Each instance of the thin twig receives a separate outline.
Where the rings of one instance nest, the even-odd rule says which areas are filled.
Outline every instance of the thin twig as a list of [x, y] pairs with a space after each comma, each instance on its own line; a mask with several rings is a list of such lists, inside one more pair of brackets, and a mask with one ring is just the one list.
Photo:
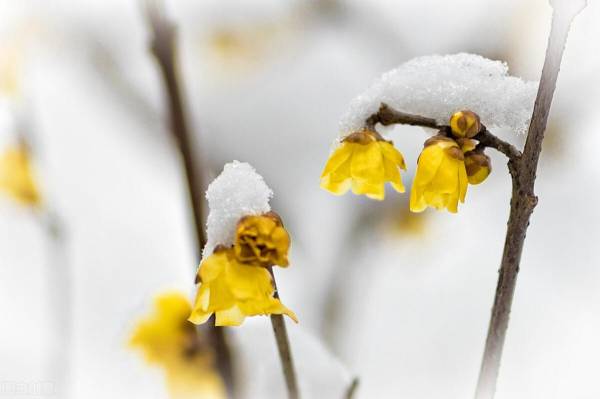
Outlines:
[[[382, 103], [377, 113], [370, 116], [366, 121], [366, 127], [373, 129], [378, 122], [385, 126], [396, 124], [402, 124], [430, 128], [440, 130], [448, 133], [450, 129], [449, 125], [438, 124], [435, 119], [413, 114], [406, 113], [393, 109], [389, 105]], [[479, 142], [478, 147], [483, 148], [488, 147], [493, 148], [507, 156], [510, 160], [515, 161], [522, 155], [516, 147], [494, 135], [486, 127], [473, 138]]]
[[353, 399], [357, 390], [359, 386], [359, 379], [358, 377], [354, 377], [350, 384], [345, 393], [344, 399]]
[[[299, 392], [294, 364], [291, 351], [291, 348], [283, 315], [279, 314], [272, 314], [270, 317], [274, 334], [275, 336], [285, 380], [289, 399], [299, 399]], [[279, 295], [272, 267], [269, 267], [268, 270], [272, 277], [272, 281], [275, 288], [274, 297], [279, 300]]]
[[554, 0], [564, 8], [554, 9], [551, 30], [546, 55], [528, 134], [522, 157], [517, 163], [512, 165], [511, 171], [513, 186], [509, 220], [494, 302], [475, 397], [479, 399], [492, 399], [495, 394], [500, 365], [509, 319], [524, 242], [531, 215], [537, 203], [537, 198], [534, 192], [537, 167], [542, 143], [562, 57], [570, 25], [575, 15], [580, 11], [573, 0], [570, 10], [567, 1]]
[[[146, 5], [147, 17], [152, 32], [151, 47], [152, 52], [158, 62], [164, 83], [168, 100], [171, 131], [181, 153], [194, 221], [197, 245], [197, 256], [199, 257], [206, 242], [206, 238], [204, 230], [204, 201], [203, 194], [205, 185], [200, 166], [202, 163], [197, 154], [193, 152], [192, 138], [186, 118], [178, 71], [176, 64], [175, 25], [167, 19], [160, 1], [147, 0]], [[209, 322], [211, 339], [216, 355], [217, 366], [230, 395], [233, 396], [234, 390], [234, 377], [230, 351], [227, 342], [224, 328], [214, 326], [214, 316]]]

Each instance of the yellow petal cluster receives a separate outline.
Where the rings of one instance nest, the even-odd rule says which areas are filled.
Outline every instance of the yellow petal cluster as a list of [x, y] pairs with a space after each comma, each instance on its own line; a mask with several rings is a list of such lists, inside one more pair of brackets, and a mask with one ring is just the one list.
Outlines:
[[0, 191], [4, 192], [16, 201], [24, 205], [32, 206], [36, 206], [40, 204], [41, 198], [36, 184], [33, 177], [29, 151], [24, 145], [17, 146], [8, 148], [0, 157]]
[[202, 397], [202, 398], [221, 399], [226, 397], [223, 383], [214, 367], [211, 351], [207, 343], [203, 342], [194, 325], [187, 321], [191, 308], [189, 301], [184, 295], [178, 292], [170, 292], [158, 296], [155, 300], [153, 313], [146, 318], [138, 322], [129, 342], [130, 347], [141, 350], [147, 362], [161, 366], [165, 371], [167, 387], [171, 398], [182, 399]]
[[410, 209], [414, 212], [421, 212], [429, 206], [439, 210], [446, 209], [453, 213], [457, 213], [459, 201], [464, 202], [467, 190], [468, 180], [464, 160], [464, 156], [456, 141], [443, 136], [435, 136], [425, 142], [425, 146], [418, 159], [416, 174], [412, 185], [410, 201]]
[[400, 174], [399, 169], [405, 170], [406, 168], [403, 156], [389, 141], [385, 141], [377, 132], [366, 130], [348, 135], [341, 144], [331, 155], [321, 175], [321, 187], [334, 194], [341, 195], [352, 189], [353, 193], [359, 195], [363, 194], [370, 198], [383, 200], [385, 193], [385, 183], [389, 182], [396, 191], [401, 192], [405, 191]]
[[290, 238], [288, 233], [283, 226], [280, 218], [275, 213], [269, 213], [264, 215], [248, 216], [241, 219], [237, 225], [234, 249], [237, 259], [244, 263], [248, 263], [258, 265], [265, 267], [274, 265], [285, 266], [289, 264], [287, 256], [290, 245]]
[[271, 275], [268, 269], [260, 266], [242, 263], [236, 258], [234, 248], [216, 248], [214, 253], [208, 257], [201, 263], [198, 273], [200, 285], [189, 320], [196, 324], [201, 324], [207, 321], [211, 315], [215, 313], [215, 326], [236, 326], [241, 325], [247, 316], [278, 314], [285, 314], [297, 322], [296, 315], [276, 298]]

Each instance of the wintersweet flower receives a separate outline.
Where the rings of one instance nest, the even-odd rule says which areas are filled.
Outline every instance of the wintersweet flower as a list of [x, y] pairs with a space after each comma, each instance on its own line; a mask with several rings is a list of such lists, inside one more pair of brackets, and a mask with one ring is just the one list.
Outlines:
[[29, 151], [24, 145], [17, 146], [8, 148], [0, 157], [0, 191], [3, 191], [16, 201], [24, 205], [35, 206], [41, 204], [41, 198], [33, 176]]
[[280, 217], [272, 211], [263, 215], [249, 216], [244, 217], [238, 222], [234, 247], [235, 255], [240, 262], [255, 264], [265, 267], [275, 265], [287, 267], [289, 263], [287, 256], [290, 245], [290, 238], [288, 233], [283, 226]]
[[141, 350], [148, 363], [161, 366], [165, 371], [167, 387], [171, 398], [181, 399], [203, 397], [201, 398], [220, 399], [226, 397], [223, 383], [214, 367], [212, 356], [208, 343], [203, 341], [193, 324], [187, 321], [191, 308], [189, 301], [184, 295], [178, 292], [172, 292], [160, 295], [155, 299], [154, 313], [139, 322], [136, 326], [129, 343], [130, 347]]
[[468, 180], [464, 160], [464, 156], [456, 141], [446, 137], [437, 135], [427, 140], [418, 160], [416, 173], [411, 190], [410, 209], [414, 212], [422, 212], [429, 206], [439, 210], [445, 208], [452, 213], [456, 213], [458, 209], [458, 202], [464, 202], [467, 190]]
[[321, 176], [321, 187], [326, 190], [336, 195], [341, 195], [352, 189], [353, 193], [359, 195], [363, 194], [370, 198], [383, 200], [385, 193], [385, 183], [389, 182], [396, 191], [401, 192], [405, 191], [400, 174], [399, 169], [406, 170], [403, 155], [394, 147], [392, 142], [384, 140], [377, 132], [370, 130], [365, 130], [353, 133], [343, 139], [341, 144], [330, 157]]
[[221, 246], [216, 248], [213, 254], [204, 259], [199, 268], [197, 277], [200, 284], [189, 320], [196, 324], [203, 324], [214, 313], [216, 326], [240, 326], [247, 316], [278, 314], [285, 314], [297, 322], [296, 315], [276, 298], [271, 275], [268, 269], [258, 265], [242, 263], [237, 259], [233, 248], [226, 248]]

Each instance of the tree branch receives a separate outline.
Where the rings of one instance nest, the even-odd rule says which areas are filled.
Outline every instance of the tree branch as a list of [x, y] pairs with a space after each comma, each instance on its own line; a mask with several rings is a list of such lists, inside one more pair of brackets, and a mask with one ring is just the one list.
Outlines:
[[537, 203], [537, 198], [534, 193], [537, 166], [547, 121], [562, 57], [570, 25], [575, 15], [581, 10], [575, 1], [553, 0], [560, 5], [554, 9], [551, 30], [541, 77], [527, 138], [522, 157], [511, 168], [513, 187], [508, 225], [496, 291], [476, 392], [476, 399], [493, 399], [496, 390], [496, 386], [509, 319], [524, 242], [531, 215]]
[[[187, 122], [176, 63], [175, 30], [174, 24], [167, 20], [160, 0], [146, 0], [146, 7], [147, 17], [151, 30], [151, 50], [157, 61], [164, 83], [169, 110], [171, 132], [181, 154], [189, 194], [190, 204], [192, 210], [196, 235], [197, 257], [199, 257], [206, 243], [206, 238], [204, 230], [204, 199], [203, 195], [205, 186], [200, 166], [202, 162], [193, 151], [192, 138]], [[234, 378], [230, 352], [227, 342], [224, 328], [214, 326], [214, 315], [209, 323], [209, 329], [212, 345], [215, 351], [217, 367], [231, 397], [234, 392]]]
[[[379, 123], [385, 126], [396, 124], [402, 124], [435, 129], [443, 131], [447, 135], [451, 128], [447, 125], [438, 124], [435, 119], [413, 114], [406, 113], [392, 109], [389, 105], [382, 103], [377, 113], [371, 115], [365, 122], [367, 128], [373, 129], [376, 124]], [[514, 161], [518, 160], [521, 156], [521, 152], [513, 145], [497, 137], [484, 127], [481, 132], [473, 138], [479, 142], [478, 147], [483, 148], [490, 147], [504, 154], [509, 160]]]

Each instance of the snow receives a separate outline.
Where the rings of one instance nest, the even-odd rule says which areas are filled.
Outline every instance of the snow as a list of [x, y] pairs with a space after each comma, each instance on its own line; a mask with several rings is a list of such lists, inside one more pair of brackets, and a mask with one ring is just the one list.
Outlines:
[[469, 109], [477, 113], [485, 125], [491, 128], [506, 128], [517, 133], [524, 133], [527, 129], [532, 111], [537, 89], [537, 82], [527, 82], [519, 78], [508, 75], [508, 66], [505, 62], [491, 60], [475, 54], [460, 53], [446, 56], [435, 55], [415, 58], [386, 73], [362, 94], [355, 98], [351, 103], [349, 109], [340, 122], [340, 133], [344, 135], [362, 128], [366, 119], [378, 110], [379, 106], [383, 102], [398, 110], [434, 118], [440, 123], [446, 123], [453, 112], [464, 109]]
[[225, 245], [232, 245], [235, 235], [236, 226], [240, 218], [244, 216], [261, 214], [270, 211], [269, 201], [273, 194], [272, 190], [268, 187], [263, 178], [250, 164], [234, 161], [225, 165], [221, 174], [209, 185], [206, 195], [209, 206], [209, 214], [207, 220], [207, 243], [203, 253], [203, 257], [212, 253], [215, 247], [220, 244]]

